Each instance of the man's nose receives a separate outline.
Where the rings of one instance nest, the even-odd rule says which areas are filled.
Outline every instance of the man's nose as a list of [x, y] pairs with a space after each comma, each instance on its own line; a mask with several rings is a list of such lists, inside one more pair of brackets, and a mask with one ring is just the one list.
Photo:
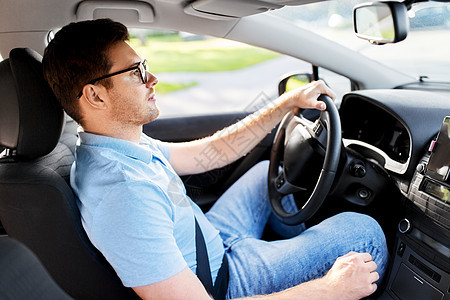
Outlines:
[[153, 73], [148, 72], [147, 77], [148, 75], [148, 79], [146, 85], [150, 88], [154, 86], [158, 83], [158, 81], [157, 77], [152, 74]]

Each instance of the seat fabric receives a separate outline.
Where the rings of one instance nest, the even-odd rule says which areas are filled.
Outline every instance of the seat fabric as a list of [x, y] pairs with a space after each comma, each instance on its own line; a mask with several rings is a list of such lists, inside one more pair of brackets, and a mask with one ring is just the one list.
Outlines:
[[38, 259], [27, 247], [15, 240], [9, 237], [0, 237], [0, 299], [25, 299], [32, 300], [36, 299], [57, 300], [66, 300], [71, 299], [54, 281], [49, 275]]

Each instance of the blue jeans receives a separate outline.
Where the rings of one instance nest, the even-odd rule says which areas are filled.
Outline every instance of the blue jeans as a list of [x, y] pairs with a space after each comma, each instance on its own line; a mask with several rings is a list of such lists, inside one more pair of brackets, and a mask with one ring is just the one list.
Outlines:
[[[377, 271], [382, 278], [388, 259], [388, 253], [384, 234], [378, 223], [369, 216], [350, 212], [342, 213], [325, 220], [319, 224], [305, 230], [303, 225], [291, 227], [280, 223], [273, 216], [269, 202], [267, 182], [268, 162], [264, 161], [256, 165], [226, 191], [206, 215], [210, 222], [220, 231], [229, 263], [229, 273], [230, 277], [227, 298], [232, 298], [273, 293], [325, 275], [337, 258], [351, 251], [360, 252], [367, 252], [371, 254], [378, 267]], [[291, 238], [277, 241], [261, 241], [262, 234], [268, 221], [280, 230], [284, 229]], [[285, 197], [285, 207], [288, 211], [289, 203], [294, 197]]]

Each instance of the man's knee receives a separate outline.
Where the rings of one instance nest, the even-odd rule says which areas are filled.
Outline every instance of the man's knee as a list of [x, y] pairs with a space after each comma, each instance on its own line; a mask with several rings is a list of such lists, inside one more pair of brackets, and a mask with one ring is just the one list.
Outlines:
[[338, 224], [336, 224], [337, 226], [341, 225], [341, 228], [347, 228], [351, 231], [355, 232], [361, 231], [367, 238], [372, 237], [376, 237], [380, 238], [384, 241], [384, 233], [380, 225], [375, 219], [368, 215], [352, 212], [343, 212], [333, 217]]
[[268, 171], [269, 165], [269, 161], [265, 160], [267, 161], [261, 161], [256, 164], [248, 171], [246, 173], [244, 176], [248, 176], [254, 180], [260, 180], [264, 182], [265, 184], [267, 181]]
[[252, 171], [253, 170], [261, 172], [264, 172], [264, 174], [268, 173], [269, 163], [269, 161], [268, 160], [264, 160], [259, 162], [252, 167]]

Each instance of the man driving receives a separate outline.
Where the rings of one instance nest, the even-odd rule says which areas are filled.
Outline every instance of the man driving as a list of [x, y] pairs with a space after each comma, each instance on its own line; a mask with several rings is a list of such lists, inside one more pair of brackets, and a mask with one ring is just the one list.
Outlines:
[[[70, 23], [61, 29], [45, 50], [43, 63], [46, 79], [65, 110], [80, 126], [79, 139], [76, 150], [76, 158], [71, 171], [71, 185], [78, 198], [83, 227], [94, 246], [99, 249], [114, 269], [125, 286], [130, 287], [143, 299], [190, 299], [235, 298], [262, 295], [275, 298], [342, 299], [358, 299], [372, 294], [385, 270], [388, 257], [384, 234], [377, 222], [369, 216], [349, 212], [336, 215], [308, 229], [301, 225], [286, 229], [285, 238], [277, 241], [260, 240], [268, 222], [275, 227], [282, 226], [273, 216], [267, 194], [267, 161], [257, 164], [229, 188], [206, 214], [190, 199], [179, 176], [208, 172], [208, 168], [197, 162], [205, 148], [225, 156], [214, 168], [225, 166], [237, 160], [258, 144], [280, 121], [284, 115], [295, 108], [325, 109], [325, 103], [316, 99], [323, 93], [334, 99], [336, 95], [320, 80], [280, 96], [268, 105], [235, 124], [203, 139], [180, 143], [169, 143], [153, 139], [142, 133], [143, 125], [155, 120], [159, 114], [155, 90], [158, 80], [148, 69], [147, 62], [126, 42], [129, 37], [126, 26], [108, 19]], [[213, 286], [205, 282], [198, 273], [207, 253], [207, 268]], [[242, 138], [253, 141], [251, 145], [228, 147], [230, 140]], [[286, 210], [296, 210], [294, 198], [290, 195], [282, 199]], [[198, 254], [202, 244], [200, 234], [204, 241], [206, 253]]]

